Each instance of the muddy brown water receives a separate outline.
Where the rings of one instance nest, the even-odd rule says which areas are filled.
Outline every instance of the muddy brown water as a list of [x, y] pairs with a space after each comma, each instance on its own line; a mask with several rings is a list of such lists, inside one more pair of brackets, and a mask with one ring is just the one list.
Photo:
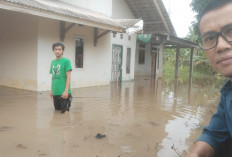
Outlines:
[[[68, 114], [62, 114], [58, 111], [54, 111], [53, 105], [48, 92], [40, 92], [40, 93], [16, 89], [0, 86], [0, 157], [47, 157], [115, 157], [177, 157], [184, 156], [191, 147], [194, 141], [200, 134], [204, 125], [207, 125], [212, 113], [216, 110], [216, 106], [219, 98], [219, 89], [214, 89], [207, 87], [200, 87], [197, 85], [177, 85], [160, 80], [156, 80], [149, 77], [139, 77], [133, 82], [124, 82], [120, 84], [114, 84], [107, 86], [91, 87], [87, 88], [73, 89], [73, 100], [71, 110]], [[100, 139], [95, 137], [99, 133], [106, 136]]]

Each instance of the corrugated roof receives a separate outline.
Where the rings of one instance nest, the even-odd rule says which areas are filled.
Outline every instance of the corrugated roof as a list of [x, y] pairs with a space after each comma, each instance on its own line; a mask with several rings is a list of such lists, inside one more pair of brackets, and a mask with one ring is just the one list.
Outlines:
[[166, 33], [170, 35], [176, 36], [176, 33], [171, 21], [165, 8], [162, 2], [162, 0], [125, 0], [133, 13], [135, 18], [139, 18], [143, 19], [144, 23], [143, 32], [146, 33], [154, 34], [157, 33], [162, 34], [166, 34]]
[[142, 31], [143, 29], [143, 20], [141, 19], [116, 19], [116, 21], [120, 23], [126, 27], [127, 27], [126, 32], [126, 33], [131, 34], [136, 33], [137, 31], [137, 33]]
[[159, 6], [164, 17], [164, 19], [166, 22], [170, 30], [170, 35], [176, 36], [176, 32], [174, 28], [170, 18], [166, 9], [162, 1], [163, 0], [156, 0]]
[[141, 20], [142, 19], [117, 19], [114, 21], [118, 22], [127, 27], [131, 27], [132, 26]]
[[126, 28], [124, 25], [105, 15], [79, 7], [70, 5], [70, 4], [57, 0], [56, 1], [52, 0], [4, 0], [4, 2], [1, 0], [0, 3], [0, 7], [4, 9], [8, 7], [9, 10], [25, 12], [24, 8], [25, 9], [29, 11], [32, 10], [31, 14], [35, 14], [40, 15], [39, 13], [44, 13], [40, 16], [45, 16], [45, 18], [48, 13], [47, 17], [51, 18], [53, 17], [48, 15], [50, 14], [55, 14], [63, 17], [63, 20], [66, 19], [65, 21], [70, 22], [92, 26], [94, 27], [97, 23], [97, 27], [114, 31], [124, 32]]

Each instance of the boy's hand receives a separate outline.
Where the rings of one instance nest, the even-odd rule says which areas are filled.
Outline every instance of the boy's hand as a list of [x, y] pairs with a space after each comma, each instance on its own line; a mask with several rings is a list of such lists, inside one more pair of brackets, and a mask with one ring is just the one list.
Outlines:
[[53, 97], [53, 93], [54, 92], [50, 91], [50, 96], [51, 100]]
[[62, 95], [63, 100], [64, 99], [67, 99], [68, 97], [68, 90], [65, 90]]

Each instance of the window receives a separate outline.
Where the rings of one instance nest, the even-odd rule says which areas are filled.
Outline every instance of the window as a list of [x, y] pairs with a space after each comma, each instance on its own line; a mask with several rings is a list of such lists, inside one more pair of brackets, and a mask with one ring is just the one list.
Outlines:
[[78, 68], [83, 68], [83, 61], [84, 47], [84, 39], [78, 38], [76, 38], [75, 43], [75, 67]]
[[145, 50], [144, 49], [140, 49], [139, 52], [139, 64], [144, 64], [145, 62]]
[[145, 44], [141, 43], [139, 45], [139, 64], [145, 64]]
[[129, 74], [130, 72], [130, 64], [131, 52], [131, 48], [127, 48], [127, 56], [126, 60], [127, 58], [126, 63], [126, 74]]

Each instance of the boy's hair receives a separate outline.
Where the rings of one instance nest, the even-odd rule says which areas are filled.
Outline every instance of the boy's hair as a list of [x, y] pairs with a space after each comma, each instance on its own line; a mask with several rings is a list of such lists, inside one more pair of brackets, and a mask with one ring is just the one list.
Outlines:
[[60, 43], [61, 42], [57, 42], [53, 44], [52, 47], [52, 48], [54, 52], [54, 48], [60, 46], [61, 46], [63, 51], [64, 51], [65, 47], [64, 44]]
[[228, 3], [232, 2], [232, 0], [207, 0], [209, 1], [205, 3], [207, 3], [205, 7], [203, 7], [203, 8], [199, 13], [199, 21], [201, 21], [201, 19], [207, 12], [208, 14], [208, 12], [221, 7], [227, 4]]

